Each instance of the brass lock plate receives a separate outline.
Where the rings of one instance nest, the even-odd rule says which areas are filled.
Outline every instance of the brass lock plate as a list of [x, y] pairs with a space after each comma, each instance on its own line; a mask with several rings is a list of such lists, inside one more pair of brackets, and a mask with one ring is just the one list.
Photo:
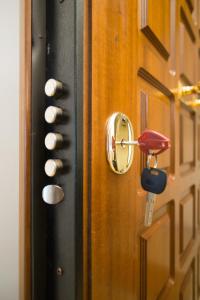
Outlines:
[[134, 133], [132, 125], [128, 117], [124, 114], [120, 112], [116, 112], [108, 119], [107, 128], [107, 159], [110, 166], [113, 171], [117, 174], [124, 174], [128, 171], [131, 166], [133, 160], [134, 150], [133, 145], [124, 144], [121, 142], [125, 141], [130, 142], [134, 140]]

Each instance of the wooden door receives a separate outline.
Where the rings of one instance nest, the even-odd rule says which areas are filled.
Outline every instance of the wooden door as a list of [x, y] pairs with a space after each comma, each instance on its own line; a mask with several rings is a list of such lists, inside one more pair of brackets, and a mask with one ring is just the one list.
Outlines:
[[[178, 300], [196, 300], [200, 298], [200, 149], [200, 116], [197, 109], [192, 109], [181, 103], [178, 95], [174, 92], [178, 86], [195, 84], [200, 78], [200, 2], [196, 0], [137, 0], [87, 0], [85, 4], [85, 80], [84, 87], [85, 102], [84, 129], [85, 135], [84, 158], [84, 295], [86, 300], [153, 300], [161, 299]], [[170, 150], [159, 156], [159, 167], [163, 168], [169, 173], [169, 181], [165, 192], [157, 197], [152, 227], [144, 228], [144, 219], [146, 195], [141, 188], [140, 183], [141, 170], [145, 165], [145, 158], [137, 147], [132, 166], [125, 175], [114, 174], [107, 163], [105, 145], [106, 123], [110, 115], [118, 111], [127, 114], [133, 124], [135, 135], [139, 136], [145, 128], [154, 129], [170, 137], [172, 146]]]

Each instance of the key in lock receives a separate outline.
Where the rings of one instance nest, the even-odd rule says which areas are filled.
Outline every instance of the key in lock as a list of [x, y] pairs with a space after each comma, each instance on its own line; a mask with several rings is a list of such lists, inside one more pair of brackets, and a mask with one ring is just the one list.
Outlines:
[[146, 129], [141, 134], [138, 139], [134, 140], [134, 132], [132, 124], [129, 118], [124, 114], [120, 112], [116, 112], [110, 116], [107, 122], [107, 141], [106, 145], [107, 159], [110, 166], [113, 172], [117, 174], [125, 174], [130, 168], [132, 164], [134, 155], [134, 147], [137, 146], [141, 151], [147, 155], [151, 154], [158, 155], [165, 151], [171, 147], [170, 139], [162, 134], [154, 130]]

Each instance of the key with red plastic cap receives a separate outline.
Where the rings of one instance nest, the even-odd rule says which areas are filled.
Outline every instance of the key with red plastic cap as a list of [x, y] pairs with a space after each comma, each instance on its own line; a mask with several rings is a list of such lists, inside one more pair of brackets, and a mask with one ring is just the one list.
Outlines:
[[[141, 151], [148, 155], [152, 150], [153, 152], [152, 154], [154, 155], [157, 155], [163, 152], [171, 147], [170, 140], [170, 139], [158, 132], [153, 130], [146, 129], [138, 139], [138, 144], [140, 148]], [[156, 149], [156, 152], [154, 152], [155, 151]]]
[[[150, 154], [153, 155], [157, 155], [163, 152], [171, 147], [170, 141], [171, 140], [162, 134], [156, 131], [148, 129], [146, 129], [137, 140], [133, 141], [127, 141], [123, 139], [120, 141], [115, 141], [114, 137], [112, 145], [114, 150], [116, 144], [117, 145], [125, 146], [127, 145], [132, 146], [137, 145], [139, 146], [141, 151], [145, 153], [146, 155]], [[154, 150], [158, 150], [155, 153]]]

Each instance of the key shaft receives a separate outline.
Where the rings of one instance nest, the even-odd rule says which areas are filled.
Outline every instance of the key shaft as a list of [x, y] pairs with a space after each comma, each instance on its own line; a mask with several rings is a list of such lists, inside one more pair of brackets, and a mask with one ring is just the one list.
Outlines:
[[151, 226], [153, 217], [153, 212], [156, 198], [156, 194], [149, 192], [147, 194], [147, 198], [145, 214], [145, 218], [144, 225], [147, 227]]

